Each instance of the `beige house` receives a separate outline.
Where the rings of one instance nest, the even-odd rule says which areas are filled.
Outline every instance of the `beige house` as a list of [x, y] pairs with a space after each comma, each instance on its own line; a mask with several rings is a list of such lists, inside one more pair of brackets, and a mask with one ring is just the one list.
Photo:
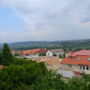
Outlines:
[[61, 61], [60, 64], [60, 68], [69, 70], [76, 71], [81, 72], [79, 73], [85, 72], [86, 74], [90, 74], [90, 50], [83, 50], [76, 52], [72, 53], [69, 57], [63, 58], [65, 59]]

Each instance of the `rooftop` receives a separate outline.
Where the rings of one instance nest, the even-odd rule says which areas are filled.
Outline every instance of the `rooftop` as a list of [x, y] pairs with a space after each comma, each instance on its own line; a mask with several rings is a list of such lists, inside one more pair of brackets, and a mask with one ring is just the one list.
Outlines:
[[21, 52], [25, 55], [28, 54], [33, 54], [46, 52], [46, 49], [33, 49], [31, 50], [25, 50]]
[[61, 49], [52, 49], [54, 50], [50, 50], [48, 51], [55, 52], [60, 52], [65, 50]]
[[71, 58], [69, 57], [64, 58], [60, 63], [62, 64], [66, 64], [79, 65], [83, 65], [90, 66], [90, 62], [89, 58], [90, 60], [90, 55], [88, 56], [79, 56]]
[[0, 69], [2, 69], [6, 66], [1, 65], [0, 64]]
[[75, 52], [71, 53], [70, 57], [71, 56], [75, 56], [86, 55], [90, 55], [90, 50], [82, 50]]

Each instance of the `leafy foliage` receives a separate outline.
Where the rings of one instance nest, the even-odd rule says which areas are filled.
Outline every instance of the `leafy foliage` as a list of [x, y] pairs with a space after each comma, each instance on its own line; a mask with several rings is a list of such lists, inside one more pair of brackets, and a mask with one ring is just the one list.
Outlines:
[[7, 63], [5, 64], [9, 66], [7, 66], [3, 69], [0, 70], [0, 90], [90, 90], [90, 75], [82, 74], [82, 78], [75, 78], [75, 77], [67, 81], [67, 82], [63, 80], [61, 75], [59, 75], [52, 71], [48, 71], [44, 63], [43, 62], [39, 63], [36, 63], [35, 61], [24, 59], [18, 59], [14, 58], [10, 52], [10, 50], [7, 44], [5, 44], [3, 50], [2, 54], [1, 52], [0, 55], [0, 63]]
[[65, 83], [62, 79], [61, 81], [61, 76], [59, 75], [57, 75], [51, 71], [50, 70], [46, 76], [45, 76], [41, 82], [38, 83], [40, 84], [37, 83], [33, 85], [32, 86], [32, 90], [65, 90], [66, 86], [65, 87]]
[[16, 61], [14, 66], [14, 62], [12, 65], [8, 66], [0, 71], [0, 83], [1, 87], [0, 85], [0, 90], [14, 90], [23, 86], [24, 88], [28, 88], [25, 86], [29, 86], [29, 87], [33, 84], [40, 81], [40, 79], [41, 81], [43, 76], [44, 78], [45, 74], [46, 76], [47, 70], [44, 64], [42, 63], [38, 63], [31, 61], [24, 61], [22, 64], [20, 63], [21, 59], [20, 62], [18, 59], [17, 64], [19, 61], [20, 64], [21, 65], [18, 64], [17, 66]]
[[4, 58], [2, 53], [0, 53], [0, 64], [3, 64], [4, 62]]

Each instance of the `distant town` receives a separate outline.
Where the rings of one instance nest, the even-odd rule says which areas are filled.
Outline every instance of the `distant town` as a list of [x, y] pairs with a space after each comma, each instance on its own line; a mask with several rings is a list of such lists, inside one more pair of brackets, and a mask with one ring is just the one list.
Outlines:
[[[65, 78], [67, 79], [69, 78], [78, 77], [82, 77], [82, 73], [89, 74], [90, 74], [90, 52], [89, 47], [86, 47], [87, 43], [86, 45], [87, 42], [89, 46], [89, 39], [87, 40], [82, 40], [68, 41], [64, 41], [60, 42], [58, 41], [48, 42], [50, 41], [46, 42], [29, 42], [15, 43], [15, 45], [14, 44], [14, 43], [10, 45], [11, 49], [11, 51], [12, 55], [18, 59], [31, 60], [37, 62], [44, 62], [48, 70], [53, 70], [57, 72], [57, 73], [61, 75]], [[28, 48], [26, 47], [22, 49], [18, 46], [22, 46], [21, 47], [24, 45], [29, 47]], [[18, 48], [19, 49], [15, 49], [15, 46], [17, 46]], [[41, 46], [43, 48], [37, 48], [40, 47]], [[69, 48], [70, 49], [66, 49], [66, 48]], [[62, 47], [62, 48], [60, 47], [61, 45]], [[79, 47], [80, 45], [81, 47], [81, 48]], [[31, 47], [28, 46], [30, 45]], [[68, 44], [66, 45], [64, 44]], [[71, 48], [70, 46], [71, 44]], [[46, 49], [45, 47], [46, 45]], [[35, 46], [36, 48], [34, 48]], [[65, 49], [65, 47], [66, 46], [66, 47]], [[50, 48], [47, 48], [48, 47]], [[2, 50], [1, 51], [2, 53]], [[2, 69], [2, 66], [1, 67]]]
[[14, 56], [18, 58], [23, 58], [27, 60], [27, 59], [30, 60], [30, 59], [37, 62], [44, 62], [46, 66], [50, 71], [50, 69], [53, 70], [57, 70], [58, 73], [62, 75], [64, 76], [62, 77], [68, 78], [77, 77], [81, 77], [81, 73], [83, 73], [83, 72], [87, 74], [90, 74], [90, 50], [82, 50], [71, 52], [73, 51], [63, 51], [65, 50], [58, 48], [60, 49], [55, 49], [49, 50], [42, 48], [37, 48], [39, 49], [24, 50], [13, 50], [11, 51]]

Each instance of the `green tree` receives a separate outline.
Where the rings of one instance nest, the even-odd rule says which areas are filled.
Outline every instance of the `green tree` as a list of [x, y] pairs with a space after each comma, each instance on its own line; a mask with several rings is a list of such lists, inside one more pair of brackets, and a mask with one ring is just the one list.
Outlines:
[[0, 71], [0, 90], [90, 90], [90, 75], [87, 75], [83, 73], [82, 76], [83, 77], [77, 78], [75, 77], [66, 81], [64, 81], [61, 75], [56, 74], [56, 72], [52, 71], [48, 71], [46, 67], [45, 68], [45, 64], [41, 62], [42, 63], [37, 63], [34, 61], [21, 59], [17, 59], [15, 60], [8, 66], [1, 70]]
[[65, 52], [63, 57], [65, 58], [66, 56]]
[[0, 90], [31, 90], [30, 88], [33, 84], [38, 83], [46, 76], [47, 72], [47, 70], [44, 64], [45, 63], [38, 63], [31, 61], [20, 61], [22, 60], [18, 61], [20, 60], [16, 61], [20, 63], [18, 65], [15, 61], [15, 66], [14, 63], [11, 65], [10, 65], [7, 67], [1, 70], [0, 71]]
[[68, 88], [67, 86], [68, 90], [89, 90], [90, 90], [90, 89], [88, 89], [88, 88], [87, 84], [88, 86], [87, 82], [84, 81], [84, 78], [80, 79], [82, 78], [77, 78], [73, 77], [75, 78], [70, 79], [68, 83]]
[[9, 46], [7, 46], [9, 45], [5, 43], [3, 46], [2, 53], [6, 63], [8, 64], [10, 62], [14, 60], [13, 54], [12, 56]]
[[60, 53], [59, 58], [61, 58], [61, 54]]
[[1, 52], [0, 54], [0, 64], [3, 64], [4, 62], [3, 54]]
[[65, 82], [60, 78], [63, 78], [59, 75], [58, 75], [51, 71], [50, 70], [44, 78], [43, 76], [43, 78], [40, 82], [33, 85], [32, 85], [31, 89], [32, 88], [31, 90], [67, 90]]

